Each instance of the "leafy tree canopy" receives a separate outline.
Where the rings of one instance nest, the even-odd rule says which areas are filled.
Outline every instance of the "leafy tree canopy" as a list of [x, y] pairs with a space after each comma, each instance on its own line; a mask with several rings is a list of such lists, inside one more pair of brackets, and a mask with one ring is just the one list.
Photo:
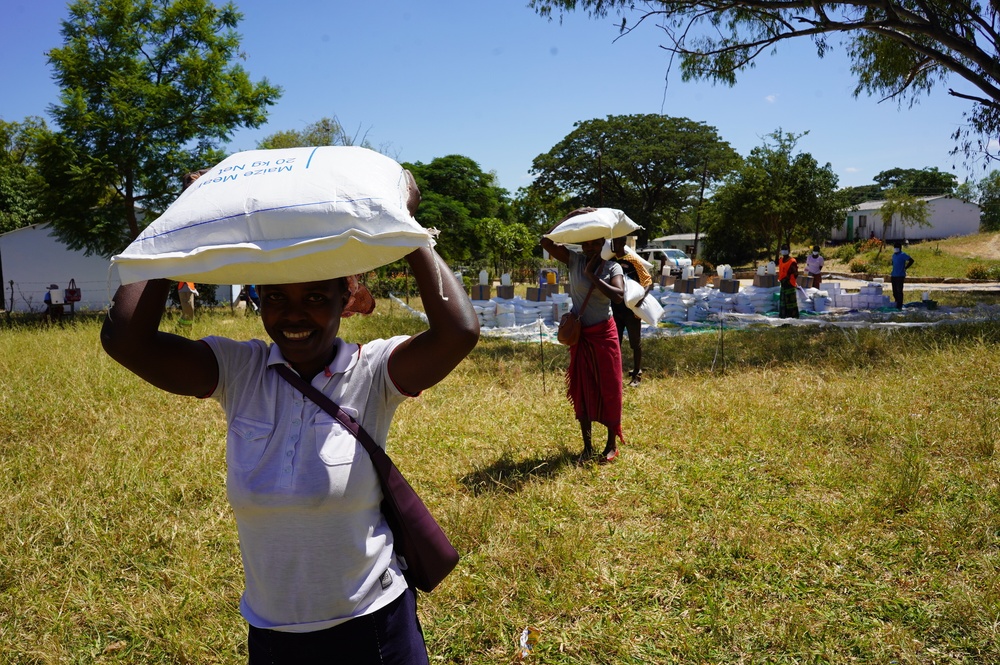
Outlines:
[[443, 258], [451, 264], [467, 264], [482, 261], [487, 253], [480, 224], [482, 220], [496, 218], [506, 222], [511, 218], [507, 191], [498, 185], [495, 174], [483, 172], [478, 163], [468, 157], [460, 155], [450, 155], [434, 159], [426, 164], [419, 162], [403, 165], [412, 172], [422, 194], [422, 200], [415, 218], [426, 228], [437, 228], [440, 232], [437, 248]]
[[565, 204], [564, 214], [577, 207], [589, 205], [621, 209], [643, 227], [639, 240], [643, 245], [652, 237], [669, 230], [680, 211], [690, 204], [702, 182], [712, 183], [721, 179], [738, 161], [738, 154], [718, 136], [715, 128], [701, 122], [655, 114], [616, 116], [574, 123], [574, 130], [549, 151], [533, 159], [531, 173], [537, 177], [530, 187], [540, 200], [561, 201]]
[[883, 190], [895, 189], [916, 196], [928, 196], [948, 194], [953, 194], [958, 184], [957, 177], [953, 174], [939, 171], [937, 167], [928, 167], [923, 169], [906, 169], [896, 168], [881, 172], [874, 177], [875, 183]]
[[981, 208], [981, 231], [986, 232], [1000, 231], [1000, 171], [995, 170], [978, 182], [975, 188], [977, 201]]
[[754, 148], [738, 169], [717, 189], [708, 213], [709, 225], [705, 248], [706, 258], [713, 263], [739, 264], [755, 258], [762, 249], [775, 254], [779, 243], [796, 241], [819, 242], [828, 237], [831, 228], [838, 223], [848, 204], [843, 192], [837, 188], [837, 178], [829, 163], [821, 167], [809, 153], [794, 153], [800, 136], [778, 130], [767, 137], [764, 145]]
[[845, 187], [842, 191], [850, 205], [854, 206], [867, 201], [878, 200], [881, 198], [882, 188], [876, 184], [850, 187]]
[[[512, 217], [530, 229], [536, 237], [546, 233], [553, 225], [554, 221], [559, 219], [565, 214], [563, 211], [572, 209], [572, 205], [569, 201], [569, 196], [565, 195], [552, 199], [543, 196], [539, 189], [529, 186], [519, 188], [515, 197], [511, 203]], [[541, 252], [540, 246], [537, 252]]]
[[879, 173], [873, 178], [874, 184], [847, 188], [843, 190], [852, 206], [867, 201], [886, 199], [886, 192], [893, 189], [916, 196], [959, 195], [959, 186], [956, 175], [941, 171], [936, 167], [926, 167], [922, 169], [910, 169], [894, 168]]
[[223, 156], [218, 150], [238, 127], [259, 127], [265, 120], [267, 107], [276, 102], [281, 90], [263, 80], [255, 84], [237, 61], [242, 56], [236, 28], [242, 17], [231, 3], [217, 8], [210, 0], [77, 0], [69, 5], [69, 18], [62, 23], [63, 45], [48, 52], [55, 79], [61, 88], [60, 102], [49, 109], [60, 130], [40, 147], [39, 169], [48, 183], [46, 216], [69, 247], [110, 256], [139, 234], [141, 223], [137, 208], [145, 210], [149, 222], [179, 193], [182, 174], [216, 162]]
[[492, 269], [494, 277], [504, 272], [508, 272], [529, 258], [538, 245], [538, 234], [534, 233], [524, 224], [506, 221], [495, 218], [487, 218], [480, 221], [479, 228], [483, 241], [487, 263]]
[[[885, 238], [901, 239], [906, 237], [905, 228], [912, 226], [930, 226], [928, 205], [926, 201], [900, 189], [893, 188], [885, 191], [885, 201], [879, 210], [879, 214], [883, 221], [884, 234]], [[900, 228], [897, 230], [888, 230], [898, 217]]]
[[367, 140], [367, 134], [361, 134], [360, 131], [350, 134], [343, 127], [338, 118], [336, 116], [322, 118], [316, 122], [309, 125], [302, 131], [292, 130], [279, 131], [266, 137], [257, 144], [259, 149], [276, 149], [296, 147], [323, 146], [357, 146], [374, 149]]
[[40, 221], [41, 192], [44, 183], [36, 168], [38, 142], [48, 131], [43, 119], [36, 117], [28, 117], [21, 123], [0, 120], [0, 234]]
[[968, 124], [955, 131], [956, 152], [989, 154], [988, 138], [1000, 131], [1000, 32], [997, 28], [999, 4], [995, 2], [886, 0], [878, 2], [863, 0], [840, 2], [804, 0], [652, 0], [640, 4], [630, 0], [530, 0], [529, 5], [542, 15], [580, 10], [598, 18], [613, 13], [621, 17], [621, 32], [629, 32], [642, 24], [659, 27], [667, 38], [664, 48], [680, 56], [683, 79], [709, 79], [733, 85], [740, 70], [753, 66], [757, 57], [789, 38], [811, 38], [821, 58], [842, 41], [851, 60], [851, 71], [856, 77], [855, 97], [863, 93], [910, 103], [956, 75], [970, 85], [965, 92], [948, 87], [948, 94], [971, 102], [971, 110], [964, 114]]

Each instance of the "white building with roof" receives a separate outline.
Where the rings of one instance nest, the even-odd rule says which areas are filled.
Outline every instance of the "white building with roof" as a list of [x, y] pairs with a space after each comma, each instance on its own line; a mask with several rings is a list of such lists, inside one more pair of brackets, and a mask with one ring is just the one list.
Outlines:
[[957, 236], [971, 235], [979, 232], [980, 222], [980, 209], [977, 204], [945, 195], [918, 198], [926, 202], [928, 209], [928, 226], [903, 225], [898, 216], [890, 220], [883, 220], [880, 212], [885, 201], [865, 201], [846, 213], [844, 224], [832, 229], [831, 241], [849, 241], [868, 238], [873, 236], [886, 241], [939, 239]]
[[81, 300], [73, 305], [76, 311], [104, 309], [121, 282], [109, 271], [110, 261], [98, 255], [87, 256], [83, 251], [72, 250], [53, 235], [47, 222], [28, 226], [0, 235], [0, 277], [3, 289], [2, 307], [10, 311], [39, 312], [44, 309], [43, 299], [49, 286], [55, 284], [60, 289], [65, 289], [72, 278], [81, 290]]

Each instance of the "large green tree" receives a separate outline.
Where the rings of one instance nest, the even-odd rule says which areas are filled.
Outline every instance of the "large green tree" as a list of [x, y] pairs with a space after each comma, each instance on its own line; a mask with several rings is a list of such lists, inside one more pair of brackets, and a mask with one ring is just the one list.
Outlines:
[[980, 230], [984, 232], [991, 232], [1000, 231], [1000, 171], [994, 170], [975, 185], [977, 203], [981, 206], [981, 225]]
[[254, 83], [240, 64], [240, 37], [235, 30], [242, 16], [231, 3], [218, 7], [209, 0], [78, 0], [69, 5], [69, 18], [62, 22], [63, 45], [47, 53], [61, 91], [60, 102], [49, 109], [60, 129], [40, 149], [39, 168], [48, 183], [46, 217], [69, 247], [108, 256], [121, 249], [179, 193], [182, 173], [210, 165], [222, 156], [219, 149], [238, 127], [259, 127], [266, 119], [266, 109], [278, 99], [281, 90], [264, 80]]
[[714, 263], [740, 264], [757, 257], [761, 250], [770, 255], [776, 254], [780, 243], [802, 241], [813, 243], [826, 239], [848, 205], [843, 192], [837, 188], [837, 178], [830, 164], [821, 166], [810, 153], [796, 153], [797, 143], [802, 134], [785, 133], [780, 129], [766, 137], [764, 144], [753, 149], [740, 166], [717, 190], [712, 202], [705, 253], [707, 259]]
[[851, 206], [867, 201], [884, 200], [889, 189], [918, 196], [953, 195], [960, 198], [968, 198], [972, 186], [959, 184], [955, 175], [941, 171], [936, 167], [926, 167], [922, 169], [905, 169], [897, 167], [880, 172], [873, 178], [874, 184], [844, 188], [843, 192]]
[[[929, 213], [927, 202], [903, 190], [893, 188], [884, 192], [885, 200], [879, 210], [879, 214], [883, 222], [883, 239], [902, 239], [906, 237], [906, 229], [915, 226], [930, 226]], [[900, 222], [898, 228], [892, 228], [896, 219]]]
[[885, 198], [886, 192], [893, 189], [917, 196], [952, 195], [959, 196], [959, 185], [955, 174], [940, 171], [937, 167], [926, 167], [922, 169], [905, 169], [898, 167], [879, 172], [873, 179], [873, 184], [845, 188], [844, 192], [852, 206], [866, 201], [881, 200]]
[[434, 159], [426, 164], [419, 162], [403, 165], [412, 172], [421, 191], [422, 199], [415, 218], [426, 228], [435, 228], [440, 231], [437, 248], [445, 260], [453, 264], [485, 263], [487, 254], [480, 222], [490, 219], [510, 221], [510, 205], [507, 191], [498, 185], [495, 174], [484, 172], [476, 161], [461, 155], [449, 155]]
[[621, 209], [643, 227], [639, 240], [643, 244], [662, 232], [676, 229], [672, 227], [679, 215], [696, 197], [703, 182], [709, 187], [729, 172], [738, 161], [738, 155], [718, 134], [714, 127], [693, 120], [656, 114], [613, 116], [574, 123], [574, 130], [546, 153], [533, 159], [531, 173], [537, 177], [531, 186], [541, 200], [559, 200], [565, 205], [564, 213], [580, 206], [601, 206]]
[[879, 200], [882, 195], [882, 188], [876, 184], [846, 187], [842, 191], [850, 205], [854, 206], [867, 201]]
[[922, 169], [909, 169], [895, 168], [881, 172], [873, 178], [874, 182], [884, 191], [895, 189], [916, 196], [927, 196], [953, 194], [958, 184], [957, 178], [954, 174], [940, 171], [937, 167], [926, 167]]
[[478, 227], [483, 239], [483, 247], [485, 254], [486, 265], [491, 268], [494, 276], [498, 276], [505, 272], [509, 272], [529, 259], [539, 244], [538, 234], [519, 222], [506, 221], [494, 218], [487, 218], [480, 221]]
[[351, 134], [343, 126], [337, 116], [323, 118], [306, 126], [303, 130], [283, 130], [267, 136], [258, 143], [258, 148], [265, 149], [276, 149], [296, 147], [325, 146], [357, 146], [374, 149], [367, 139], [367, 133], [363, 133], [359, 130]]
[[550, 230], [554, 222], [563, 216], [565, 211], [572, 209], [568, 194], [554, 199], [544, 196], [539, 190], [530, 186], [524, 186], [519, 188], [511, 204], [512, 218], [530, 229], [537, 237]]
[[846, 1], [788, 0], [652, 0], [640, 3], [629, 0], [530, 0], [529, 5], [542, 15], [580, 10], [598, 18], [613, 15], [624, 33], [642, 26], [659, 26], [667, 41], [662, 47], [679, 55], [683, 79], [709, 79], [733, 85], [740, 71], [753, 66], [759, 56], [784, 41], [799, 38], [811, 39], [820, 58], [843, 41], [856, 79], [855, 96], [862, 93], [911, 102], [938, 85], [952, 85], [952, 80], [963, 79], [965, 87], [947, 87], [948, 94], [970, 102], [971, 108], [965, 115], [968, 124], [955, 130], [956, 150], [969, 154], [989, 151], [988, 139], [1000, 132], [1000, 3], [965, 0], [862, 0]]
[[29, 117], [22, 122], [7, 122], [0, 119], [0, 234], [40, 221], [41, 193], [44, 183], [36, 167], [38, 142], [48, 131], [43, 118]]

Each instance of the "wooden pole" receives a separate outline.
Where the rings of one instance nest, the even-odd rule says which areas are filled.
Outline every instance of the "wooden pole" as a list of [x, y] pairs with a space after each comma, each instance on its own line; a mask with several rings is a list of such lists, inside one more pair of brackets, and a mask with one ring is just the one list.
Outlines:
[[540, 352], [540, 359], [542, 380], [543, 394], [547, 394], [545, 379], [544, 343], [543, 330], [543, 324], [540, 318], [538, 322], [539, 328]]

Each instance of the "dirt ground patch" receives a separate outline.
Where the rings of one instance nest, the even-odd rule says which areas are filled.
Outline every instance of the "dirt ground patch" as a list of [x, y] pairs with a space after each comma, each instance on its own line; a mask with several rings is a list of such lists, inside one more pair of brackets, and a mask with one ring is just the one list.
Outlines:
[[941, 250], [951, 255], [966, 258], [975, 258], [991, 260], [1000, 260], [1000, 234], [993, 233], [989, 234], [979, 234], [965, 238], [953, 238], [941, 244]]

